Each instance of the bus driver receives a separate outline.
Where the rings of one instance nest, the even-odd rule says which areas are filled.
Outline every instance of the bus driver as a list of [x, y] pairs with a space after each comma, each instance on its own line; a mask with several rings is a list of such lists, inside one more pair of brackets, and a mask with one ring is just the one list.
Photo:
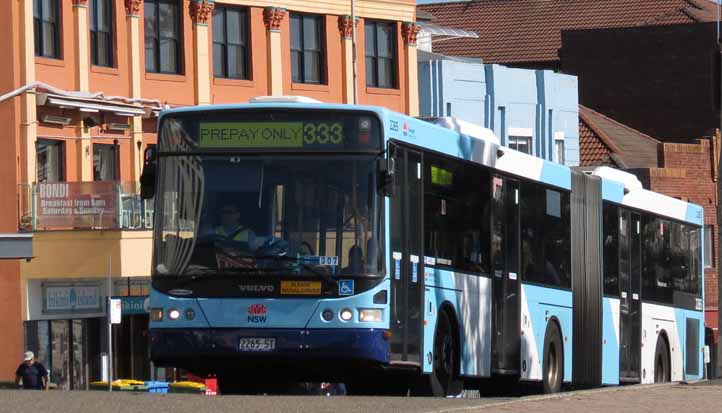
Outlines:
[[240, 223], [240, 211], [237, 205], [228, 203], [223, 205], [220, 211], [220, 224], [215, 228], [214, 232], [216, 239], [222, 242], [227, 242], [239, 244], [241, 250], [251, 252], [255, 251], [257, 247], [256, 242], [256, 234], [248, 227]]

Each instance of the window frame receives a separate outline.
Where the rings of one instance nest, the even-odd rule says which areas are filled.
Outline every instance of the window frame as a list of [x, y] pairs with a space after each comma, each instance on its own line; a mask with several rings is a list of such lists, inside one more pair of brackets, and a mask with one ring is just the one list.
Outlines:
[[[152, 34], [152, 38], [156, 52], [153, 57], [153, 63], [155, 66], [155, 70], [149, 68], [147, 56], [147, 47], [145, 51], [146, 60], [145, 65], [145, 72], [150, 73], [176, 75], [180, 75], [184, 74], [183, 34], [184, 30], [183, 3], [177, 0], [144, 0], [144, 41], [147, 42], [149, 37], [149, 33], [145, 26], [145, 21], [147, 17], [145, 14], [145, 7], [151, 5], [155, 7], [155, 30]], [[175, 33], [176, 37], [162, 37], [160, 25], [160, 4], [167, 4], [176, 6], [176, 22], [177, 32]], [[161, 41], [169, 39], [175, 41], [176, 47], [176, 66], [175, 71], [166, 71], [162, 70], [161, 47]]]
[[[50, 22], [53, 26], [53, 31], [49, 34], [53, 36], [53, 42], [54, 54], [44, 54], [43, 47], [47, 34], [44, 28], [46, 10], [43, 6], [43, 0], [33, 0], [33, 26], [35, 39], [34, 43], [35, 55], [37, 57], [62, 60], [61, 42], [60, 37], [62, 32], [61, 28], [62, 18], [62, 9], [60, 0], [51, 0], [51, 4], [55, 9], [55, 21]], [[37, 10], [38, 15], [34, 14]]]
[[[290, 13], [289, 20], [290, 47], [291, 63], [291, 77], [292, 83], [303, 84], [315, 84], [322, 85], [327, 83], [326, 68], [326, 33], [325, 16], [316, 14], [294, 13]], [[319, 49], [317, 50], [306, 48], [305, 39], [305, 20], [312, 20], [316, 22], [316, 27], [319, 37]], [[306, 64], [307, 54], [318, 53], [319, 65], [318, 81], [309, 80], [306, 75]], [[293, 44], [294, 35], [291, 22], [295, 18], [300, 18], [300, 34], [299, 41], [301, 45], [300, 49], [294, 49]], [[300, 79], [294, 78], [294, 72], [293, 68], [295, 61], [293, 57], [294, 52], [300, 53], [301, 59], [301, 63], [299, 68]]]
[[38, 167], [37, 169], [35, 178], [36, 182], [65, 182], [67, 177], [66, 172], [66, 161], [65, 157], [66, 153], [66, 142], [63, 140], [38, 137], [35, 143], [36, 159], [37, 159], [41, 145], [52, 146], [57, 146], [59, 149], [59, 153], [58, 157], [59, 161], [59, 177], [57, 181], [50, 181], [46, 179], [41, 181], [39, 174], [40, 171]]
[[[92, 157], [93, 165], [93, 182], [116, 182], [120, 180], [120, 152], [118, 144], [98, 143], [94, 142], [92, 145], [93, 159]], [[112, 148], [113, 154], [113, 171], [114, 179], [109, 180], [103, 179], [100, 177], [96, 176], [96, 168], [95, 163], [96, 149], [102, 149]]]
[[715, 262], [714, 251], [714, 225], [707, 224], [703, 226], [704, 236], [704, 253], [705, 261], [703, 264], [703, 269], [712, 268], [716, 268]]
[[[398, 71], [398, 32], [396, 22], [391, 21], [371, 20], [364, 20], [364, 40], [366, 37], [366, 31], [369, 27], [373, 27], [373, 47], [372, 54], [369, 56], [369, 43], [365, 44], [366, 82], [367, 87], [390, 89], [398, 89], [399, 78]], [[393, 48], [390, 59], [386, 57], [380, 58], [378, 53], [379, 45], [379, 28], [387, 26], [391, 28], [392, 38], [391, 44]], [[379, 84], [380, 62], [381, 59], [390, 61], [391, 69], [391, 80], [390, 85], [383, 85]], [[373, 63], [372, 68], [366, 63], [369, 58]], [[373, 79], [368, 75], [370, 70], [373, 70]]]
[[[213, 27], [211, 32], [212, 40], [213, 66], [213, 77], [216, 78], [240, 80], [250, 80], [252, 63], [250, 59], [250, 44], [251, 39], [250, 32], [250, 15], [249, 8], [245, 7], [238, 7], [231, 5], [220, 4], [216, 3], [211, 20], [213, 24], [217, 13], [222, 13], [224, 38], [222, 42], [218, 41], [215, 36], [215, 27]], [[241, 15], [242, 26], [240, 32], [244, 38], [242, 44], [229, 43], [228, 39], [228, 10], [238, 11]], [[228, 55], [230, 47], [237, 47], [241, 49], [244, 57], [244, 65], [241, 76], [230, 76]], [[215, 45], [219, 45], [222, 49], [221, 59], [222, 73], [217, 72], [215, 62], [216, 57], [215, 50]]]
[[[91, 58], [91, 64], [94, 66], [115, 68], [115, 11], [114, 9], [115, 5], [114, 0], [90, 0], [89, 15], [90, 19], [89, 23]], [[106, 2], [106, 7], [107, 15], [105, 16], [109, 23], [108, 31], [103, 31], [94, 26], [93, 22], [98, 20], [98, 12], [96, 4], [101, 1]], [[107, 34], [109, 40], [105, 58], [107, 59], [108, 64], [101, 64], [98, 60], [99, 55], [97, 33]]]
[[[507, 139], [507, 144], [506, 146], [513, 150], [531, 155], [533, 155], [533, 150], [532, 143], [533, 145], [533, 140], [531, 136], [510, 135]], [[529, 149], [528, 152], [521, 151], [518, 149], [519, 145], [522, 139]]]
[[[557, 163], [564, 165], [566, 160], [565, 155], [565, 140], [563, 139], [555, 139], [554, 146], [556, 158]], [[561, 153], [560, 151], [561, 148]]]

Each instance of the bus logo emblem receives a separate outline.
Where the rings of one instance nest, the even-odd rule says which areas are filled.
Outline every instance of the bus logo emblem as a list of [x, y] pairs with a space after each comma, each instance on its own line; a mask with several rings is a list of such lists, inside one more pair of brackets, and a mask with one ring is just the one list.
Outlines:
[[265, 305], [261, 304], [250, 304], [247, 309], [248, 315], [248, 323], [265, 323], [267, 320], [267, 309]]

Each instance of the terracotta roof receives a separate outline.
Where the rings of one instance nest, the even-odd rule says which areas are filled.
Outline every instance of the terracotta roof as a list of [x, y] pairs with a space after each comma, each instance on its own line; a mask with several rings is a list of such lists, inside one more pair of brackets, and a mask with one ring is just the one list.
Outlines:
[[658, 152], [660, 141], [627, 126], [584, 106], [579, 105], [580, 127], [580, 166], [613, 166], [621, 168], [654, 168], [659, 166], [659, 157]]
[[518, 63], [559, 61], [558, 50], [561, 46], [561, 31], [568, 29], [581, 29], [680, 24], [716, 21], [716, 5], [710, 0], [475, 0], [469, 1], [418, 5], [418, 10], [432, 14], [434, 24], [474, 31], [480, 35], [479, 39], [458, 39], [435, 43], [434, 52], [450, 55], [481, 57], [487, 63]]

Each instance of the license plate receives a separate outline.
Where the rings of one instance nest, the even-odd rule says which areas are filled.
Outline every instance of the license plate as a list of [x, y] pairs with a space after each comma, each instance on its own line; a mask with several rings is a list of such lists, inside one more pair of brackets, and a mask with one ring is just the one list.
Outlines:
[[275, 349], [276, 339], [274, 338], [241, 338], [240, 341], [239, 350], [242, 351], [254, 352], [255, 351], [261, 352], [266, 351], [271, 351]]

